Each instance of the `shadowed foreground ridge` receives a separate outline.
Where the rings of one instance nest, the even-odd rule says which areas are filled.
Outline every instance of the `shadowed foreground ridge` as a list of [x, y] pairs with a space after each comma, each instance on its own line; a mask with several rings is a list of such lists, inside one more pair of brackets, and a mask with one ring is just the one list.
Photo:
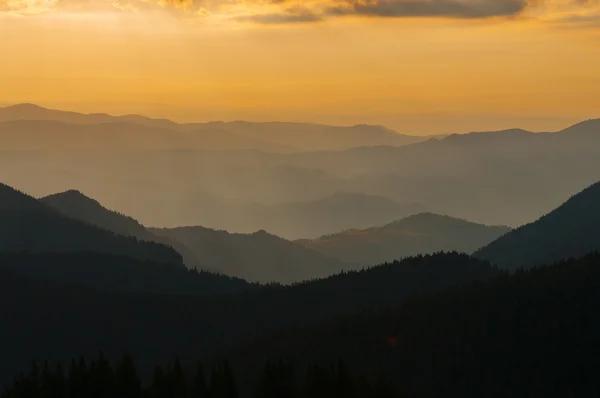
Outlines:
[[290, 358], [298, 369], [314, 363], [325, 365], [342, 359], [349, 369], [376, 377], [381, 372], [391, 380], [402, 396], [415, 397], [533, 397], [596, 396], [600, 391], [600, 381], [597, 376], [600, 347], [600, 315], [596, 309], [600, 299], [600, 254], [594, 253], [582, 258], [474, 283], [460, 288], [451, 288], [414, 297], [397, 306], [374, 307], [361, 313], [322, 323], [317, 326], [293, 329], [233, 348], [223, 353], [236, 367], [238, 377], [250, 386], [258, 375], [257, 370], [266, 359]]
[[[65, 360], [80, 355], [96, 355], [102, 348], [110, 358], [117, 358], [127, 351], [144, 364], [170, 360], [175, 352], [183, 356], [204, 356], [235, 343], [284, 328], [293, 328], [347, 314], [397, 303], [411, 295], [494, 277], [499, 272], [483, 261], [454, 253], [416, 257], [358, 272], [350, 272], [290, 287], [275, 286], [239, 295], [212, 297], [128, 293], [96, 290], [62, 281], [32, 276], [14, 267], [0, 267], [0, 312], [3, 316], [3, 326], [0, 330], [0, 375], [12, 374], [25, 367], [30, 359], [36, 357], [51, 360]], [[45, 330], [34, 339], [22, 330], [39, 330]]]
[[52, 252], [72, 252], [89, 251], [130, 256], [142, 260], [171, 264], [179, 267], [183, 266], [181, 256], [170, 247], [151, 242], [139, 241], [135, 238], [118, 235], [89, 224], [67, 217], [41, 202], [4, 184], [0, 184], [0, 251], [22, 251], [35, 253]]
[[[316, 397], [364, 398], [461, 396], [466, 397], [596, 396], [600, 389], [600, 382], [597, 377], [600, 327], [600, 315], [595, 307], [600, 300], [600, 256], [596, 253], [580, 259], [476, 282], [467, 285], [422, 294], [395, 305], [381, 305], [346, 316], [335, 317], [314, 326], [298, 326], [225, 350], [215, 357], [202, 355], [206, 368], [195, 358], [187, 357], [165, 366], [174, 357], [163, 359], [153, 372], [143, 371], [149, 396], [195, 398], [199, 387], [209, 397], [243, 398]], [[128, 374], [129, 387], [136, 391], [141, 390], [140, 379], [132, 359], [127, 356], [119, 361], [114, 371], [105, 356], [101, 355], [93, 365], [82, 367], [83, 360], [71, 364], [71, 369], [94, 373], [99, 362], [107, 372], [98, 388], [115, 393], [123, 388], [124, 376]], [[19, 378], [7, 398], [25, 398], [30, 396], [20, 389], [36, 378], [35, 364], [28, 378]], [[49, 371], [62, 381], [61, 370]], [[221, 394], [213, 395], [209, 387], [221, 389]], [[23, 360], [22, 369], [32, 366]], [[64, 370], [72, 359], [65, 359]], [[66, 391], [56, 397], [68, 397]], [[147, 366], [134, 355], [143, 368]]]

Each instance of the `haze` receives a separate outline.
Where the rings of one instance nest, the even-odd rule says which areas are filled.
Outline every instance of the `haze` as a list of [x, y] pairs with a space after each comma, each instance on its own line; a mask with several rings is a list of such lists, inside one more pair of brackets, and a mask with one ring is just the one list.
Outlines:
[[600, 94], [600, 1], [558, 0], [537, 1], [513, 0], [360, 1], [312, 0], [300, 3], [262, 1], [149, 1], [1, 0], [0, 5], [0, 103], [5, 105], [26, 102], [82, 112], [139, 113], [182, 121], [235, 120], [311, 122], [346, 125], [365, 123], [384, 125], [407, 134], [437, 134], [518, 127], [539, 131], [555, 131], [584, 119], [598, 116]]

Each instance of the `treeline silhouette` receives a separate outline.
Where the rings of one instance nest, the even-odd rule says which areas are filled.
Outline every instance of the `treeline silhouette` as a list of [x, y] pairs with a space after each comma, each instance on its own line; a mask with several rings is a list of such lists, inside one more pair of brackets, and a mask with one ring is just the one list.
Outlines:
[[[342, 306], [326, 320], [308, 326], [310, 317], [294, 314], [299, 310], [318, 312], [311, 302], [295, 308], [282, 292], [310, 291], [311, 284], [287, 288], [274, 288], [255, 296], [269, 298], [265, 303], [281, 301], [282, 308], [293, 314], [296, 324], [274, 332], [273, 326], [285, 327], [284, 312], [269, 312], [270, 307], [262, 307], [248, 293], [241, 302], [215, 300], [201, 312], [190, 297], [173, 301], [159, 312], [152, 302], [116, 300], [110, 314], [101, 314], [98, 303], [89, 304], [84, 294], [68, 297], [58, 306], [60, 313], [67, 313], [62, 324], [53, 316], [39, 311], [33, 314], [43, 319], [36, 325], [17, 324], [17, 330], [45, 330], [35, 337], [27, 336], [24, 345], [15, 332], [15, 315], [31, 309], [11, 302], [2, 312], [8, 322], [3, 325], [3, 362], [22, 363], [33, 357], [46, 357], [39, 348], [58, 342], [47, 337], [58, 332], [79, 341], [63, 341], [53, 350], [62, 354], [62, 361], [72, 351], [88, 352], [102, 344], [112, 348], [105, 362], [134, 348], [141, 373], [148, 373], [148, 385], [138, 391], [144, 397], [187, 397], [191, 394], [195, 372], [193, 366], [165, 365], [177, 353], [188, 353], [181, 361], [187, 364], [197, 356], [207, 357], [219, 376], [209, 376], [206, 381], [208, 392], [212, 385], [221, 385], [219, 392], [207, 397], [327, 397], [397, 397], [533, 397], [596, 397], [600, 392], [600, 311], [600, 254], [593, 253], [583, 258], [512, 274], [498, 273], [493, 277], [443, 289], [423, 290], [409, 299], [354, 308], [353, 313], [343, 316]], [[136, 374], [124, 359], [110, 372], [105, 364], [99, 376], [90, 377], [98, 383], [90, 397], [130, 397], [116, 388], [117, 379], [131, 380], [137, 394], [139, 376], [117, 377], [121, 368], [129, 368], [128, 375]], [[10, 398], [30, 397], [19, 389], [32, 383], [29, 376], [22, 376], [5, 396]], [[463, 257], [451, 254], [410, 259], [416, 264], [428, 261]], [[139, 323], [140, 308], [149, 305], [154, 322]], [[69, 385], [70, 377], [60, 377], [61, 369], [54, 371], [58, 385]], [[96, 319], [94, 324], [72, 322], [75, 317]], [[74, 297], [83, 302], [83, 307], [66, 305]], [[351, 273], [336, 278], [357, 278], [362, 273]], [[161, 363], [152, 376], [151, 363]], [[36, 302], [45, 311], [51, 312], [50, 307]], [[183, 376], [186, 381], [184, 390], [180, 381]], [[17, 308], [6, 312], [12, 303]], [[97, 296], [105, 301], [109, 296]]]
[[301, 367], [311, 363], [327, 363], [342, 358], [349, 367], [370, 376], [382, 369], [387, 377], [392, 378], [400, 393], [411, 397], [597, 397], [600, 391], [600, 313], [597, 309], [600, 304], [600, 254], [593, 253], [583, 258], [566, 261], [509, 275], [503, 274], [493, 279], [412, 297], [397, 306], [375, 307], [350, 316], [338, 318], [312, 326], [294, 328], [231, 348], [223, 353], [246, 379], [246, 384], [257, 375], [255, 370], [265, 359], [281, 356], [294, 359], [296, 366]]
[[[102, 349], [112, 359], [129, 351], [143, 367], [171, 358], [173, 354], [204, 356], [233, 344], [284, 328], [294, 328], [367, 309], [397, 304], [411, 295], [492, 278], [501, 272], [484, 262], [458, 253], [440, 254], [416, 257], [366, 270], [344, 273], [324, 279], [287, 287], [270, 286], [234, 295], [219, 295], [215, 296], [138, 293], [125, 292], [114, 287], [127, 288], [125, 280], [111, 281], [107, 272], [105, 288], [97, 289], [102, 280], [89, 282], [87, 286], [58, 278], [34, 276], [17, 267], [0, 267], [0, 313], [3, 317], [0, 332], [0, 379], [28, 365], [22, 362], [34, 357], [57, 361], [80, 355], [90, 356]], [[52, 273], [52, 262], [41, 262], [48, 267], [39, 266], [41, 272]], [[98, 260], [98, 270], [90, 274], [102, 275], [102, 264]], [[71, 260], [72, 268], [78, 277], [77, 261]], [[23, 331], [44, 330], [34, 336]], [[115, 270], [117, 276], [124, 271]], [[81, 273], [86, 274], [84, 264]]]
[[[4, 391], [0, 398], [239, 398], [240, 394], [234, 371], [227, 360], [214, 364], [208, 373], [202, 361], [197, 361], [193, 368], [184, 369], [179, 359], [164, 366], [160, 364], [154, 366], [153, 374], [149, 382], [143, 383], [133, 358], [127, 354], [114, 365], [101, 353], [98, 358], [88, 362], [84, 357], [71, 361], [70, 366], [65, 370], [59, 362], [53, 367], [46, 362], [40, 367], [34, 360], [29, 372], [16, 378], [12, 386]], [[267, 361], [254, 383], [250, 396], [254, 398], [393, 398], [398, 397], [391, 384], [383, 376], [373, 379], [353, 374], [342, 361], [330, 366], [311, 365], [301, 374], [296, 372], [292, 362], [280, 359], [276, 361]]]
[[233, 294], [258, 290], [261, 285], [248, 283], [241, 279], [195, 269], [189, 270], [182, 267], [174, 267], [170, 264], [166, 264], [140, 260], [131, 257], [91, 252], [51, 253], [0, 252], [0, 264], [23, 275], [110, 292], [168, 294], [179, 295], [208, 295]]

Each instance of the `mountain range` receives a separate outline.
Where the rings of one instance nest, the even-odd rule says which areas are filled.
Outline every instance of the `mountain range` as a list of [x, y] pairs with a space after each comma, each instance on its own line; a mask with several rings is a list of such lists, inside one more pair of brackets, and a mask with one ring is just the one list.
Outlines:
[[[289, 220], [299, 225], [297, 232], [287, 223], [286, 230], [268, 218], [280, 208], [327, 200], [339, 193], [385, 198], [402, 206], [419, 206], [418, 212], [429, 211], [488, 225], [507, 225], [515, 227], [536, 219], [554, 209], [570, 195], [597, 181], [600, 164], [600, 120], [588, 120], [557, 132], [537, 133], [519, 129], [451, 135], [402, 146], [378, 145], [375, 139], [366, 146], [333, 150], [293, 151], [282, 150], [198, 150], [203, 147], [174, 137], [196, 136], [188, 127], [177, 130], [172, 122], [135, 117], [116, 118], [56, 112], [29, 106], [2, 110], [4, 124], [66, 123], [73, 128], [92, 129], [85, 136], [102, 136], [101, 128], [116, 129], [126, 135], [130, 128], [132, 140], [121, 142], [109, 133], [110, 139], [90, 145], [94, 140], [81, 140], [74, 129], [72, 138], [62, 140], [60, 131], [49, 129], [45, 135], [42, 128], [3, 134], [7, 141], [0, 163], [0, 181], [21, 187], [36, 196], [42, 196], [76, 187], [96, 198], [109, 207], [133, 216], [145, 225], [165, 227], [195, 225], [246, 233], [263, 229], [289, 239], [314, 238], [349, 228], [368, 228], [410, 215], [404, 214], [380, 220], [376, 210], [360, 210], [365, 223], [345, 226], [336, 221], [307, 230], [299, 217]], [[202, 128], [209, 130], [226, 124], [236, 136], [232, 142], [244, 142], [239, 136], [243, 129], [256, 130], [243, 123], [205, 123]], [[81, 146], [79, 150], [58, 150], [53, 144]], [[288, 131], [283, 124], [266, 124], [275, 131]], [[159, 150], [140, 150], [163, 146], [152, 142], [166, 142], [169, 146]], [[262, 134], [251, 138], [261, 141], [277, 134]], [[23, 117], [54, 119], [60, 120], [12, 120]], [[49, 142], [47, 150], [23, 150], [39, 148], [42, 142]], [[113, 144], [121, 148], [118, 152], [106, 149]], [[206, 143], [212, 140], [201, 138], [198, 142]], [[367, 137], [379, 135], [368, 132]]]
[[[39, 200], [65, 215], [117, 234], [171, 246], [181, 254], [187, 267], [211, 271], [244, 279], [251, 282], [270, 283], [291, 283], [325, 277], [346, 270], [356, 269], [419, 254], [447, 251], [471, 252], [490, 242], [510, 229], [502, 227], [488, 227], [433, 214], [421, 214], [378, 227], [362, 231], [351, 230], [314, 240], [289, 241], [263, 230], [246, 234], [235, 233], [198, 226], [171, 228], [147, 228], [131, 217], [110, 210], [78, 191], [71, 190], [51, 195]], [[335, 210], [323, 211], [322, 217], [338, 216], [343, 225], [361, 225], [352, 215], [356, 213], [360, 216], [360, 208], [347, 210], [347, 214], [336, 214]], [[388, 220], [399, 214], [380, 206], [382, 220]], [[319, 214], [304, 219], [308, 228], [310, 220], [318, 220]], [[282, 212], [280, 222], [291, 219], [289, 214]], [[346, 195], [340, 195], [340, 200], [346, 200]]]
[[85, 114], [47, 109], [33, 104], [19, 104], [0, 109], [0, 142], [3, 148], [11, 149], [78, 150], [92, 149], [113, 150], [171, 150], [175, 149], [216, 150], [262, 150], [278, 152], [287, 152], [321, 150], [336, 150], [359, 146], [384, 145], [404, 145], [421, 141], [424, 137], [403, 135], [381, 126], [358, 125], [347, 127], [300, 123], [287, 123], [281, 122], [259, 123], [240, 121], [179, 124], [165, 119], [154, 119], [138, 115], [113, 116], [105, 114]]
[[[584, 258], [512, 275], [493, 265], [512, 270], [523, 264], [503, 262], [505, 254], [511, 260], [520, 256], [531, 265], [547, 265], [555, 259], [578, 256], [600, 249], [595, 230], [599, 224], [598, 183], [576, 195], [538, 222], [514, 230], [470, 224], [444, 216], [421, 214], [393, 223], [400, 230], [427, 231], [434, 228], [449, 235], [477, 236], [492, 232], [505, 234], [474, 255], [447, 253], [415, 256], [362, 270], [342, 272], [329, 277], [286, 286], [274, 285], [261, 287], [218, 275], [191, 272], [174, 263], [157, 264], [125, 244], [165, 246], [118, 235], [78, 219], [84, 216], [96, 224], [128, 234], [169, 234], [171, 240], [184, 240], [178, 233], [204, 240], [207, 235], [236, 243], [231, 234], [192, 228], [179, 231], [148, 229], [133, 219], [104, 209], [99, 203], [73, 190], [38, 200], [4, 185], [0, 191], [0, 241], [7, 252], [0, 254], [0, 312], [4, 318], [0, 334], [0, 375], [17, 374], [35, 356], [57, 361], [102, 351], [111, 359], [129, 351], [148, 373], [150, 364], [168, 360], [177, 352], [183, 360], [227, 356], [239, 366], [243, 388], [250, 388], [246, 378], [255, 374], [259, 360], [277, 355], [298, 358], [299, 363], [342, 359], [362, 370], [377, 371], [377, 364], [384, 364], [386, 373], [401, 374], [406, 395], [438, 396], [442, 392], [485, 391], [501, 380], [510, 380], [507, 392], [524, 381], [523, 372], [535, 368], [522, 396], [535, 391], [568, 391], [546, 383], [572, 364], [583, 367], [575, 373], [587, 379], [590, 361], [595, 359], [594, 343], [598, 324], [594, 309], [598, 288], [598, 254], [590, 254]], [[212, 241], [202, 247], [186, 236], [188, 248], [201, 254], [218, 246]], [[61, 212], [49, 204], [80, 203]], [[478, 375], [476, 384], [468, 378], [456, 380], [462, 373]], [[582, 381], [573, 391], [584, 392], [592, 387]], [[34, 339], [23, 330], [45, 330]], [[262, 232], [255, 234], [271, 242], [274, 238]], [[488, 258], [480, 254], [497, 247]], [[88, 242], [91, 237], [101, 242], [95, 245]], [[115, 250], [124, 246], [133, 252]], [[501, 338], [504, 344], [489, 344]]]

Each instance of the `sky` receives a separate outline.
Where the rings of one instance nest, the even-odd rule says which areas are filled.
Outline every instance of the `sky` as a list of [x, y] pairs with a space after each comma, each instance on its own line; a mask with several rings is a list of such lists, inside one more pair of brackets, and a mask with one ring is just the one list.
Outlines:
[[231, 120], [298, 121], [347, 125], [362, 123], [382, 124], [406, 134], [439, 134], [518, 127], [541, 131], [557, 130], [584, 119], [600, 117], [600, 0], [175, 0], [0, 0], [0, 106], [25, 102], [81, 112], [137, 113], [183, 121]]

